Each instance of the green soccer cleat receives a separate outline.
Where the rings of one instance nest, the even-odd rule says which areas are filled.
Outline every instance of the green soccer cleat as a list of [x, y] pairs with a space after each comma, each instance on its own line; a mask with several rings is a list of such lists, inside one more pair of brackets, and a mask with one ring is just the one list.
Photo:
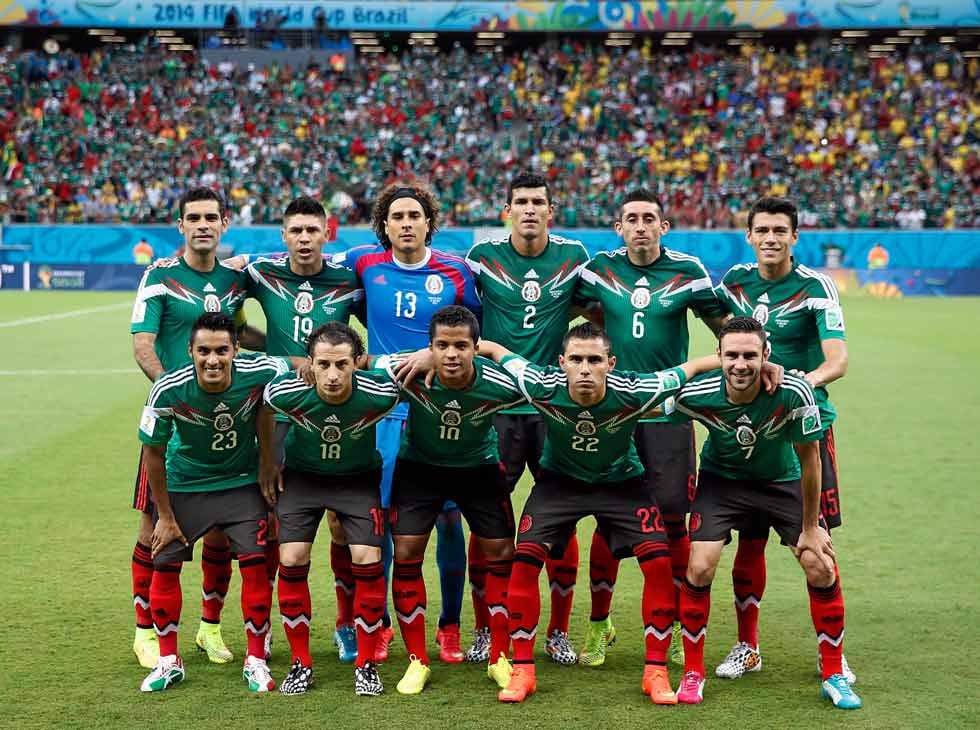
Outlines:
[[588, 635], [583, 649], [579, 657], [579, 663], [585, 666], [594, 667], [600, 666], [605, 662], [607, 647], [615, 643], [616, 637], [616, 631], [609, 617], [601, 621], [590, 621]]
[[151, 673], [143, 681], [140, 688], [142, 692], [153, 692], [162, 691], [184, 680], [185, 672], [181, 658], [175, 654], [161, 657]]
[[858, 695], [856, 695], [844, 674], [835, 674], [822, 682], [821, 693], [824, 698], [830, 699], [834, 706], [840, 709], [858, 709], [862, 707], [862, 702]]
[[213, 624], [202, 621], [198, 630], [195, 641], [200, 650], [206, 653], [211, 663], [222, 664], [228, 663], [233, 660], [233, 655], [223, 641], [220, 624]]
[[158, 638], [154, 629], [136, 628], [134, 637], [133, 650], [136, 655], [141, 666], [148, 669], [154, 669], [159, 661], [159, 645]]
[[673, 632], [669, 656], [670, 662], [677, 666], [683, 667], [685, 663], [685, 656], [681, 628], [679, 622], [675, 622], [673, 628]]

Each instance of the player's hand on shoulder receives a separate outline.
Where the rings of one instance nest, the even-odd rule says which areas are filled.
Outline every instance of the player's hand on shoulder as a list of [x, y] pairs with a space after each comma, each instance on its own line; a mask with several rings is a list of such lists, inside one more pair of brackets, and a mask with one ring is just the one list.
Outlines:
[[178, 264], [180, 257], [169, 257], [157, 259], [151, 262], [146, 268], [146, 270], [152, 270], [158, 268], [169, 268]]
[[155, 558], [166, 546], [175, 541], [180, 541], [183, 545], [187, 545], [187, 539], [183, 534], [173, 515], [166, 516], [161, 515], [157, 521], [152, 534], [151, 543], [151, 557]]
[[785, 370], [783, 366], [770, 362], [766, 362], [761, 369], [762, 384], [766, 392], [770, 394], [774, 393], [784, 381]]
[[303, 380], [306, 385], [311, 386], [315, 386], [316, 382], [311, 363], [308, 361], [298, 364], [295, 370], [296, 377]]
[[415, 378], [424, 374], [426, 387], [430, 387], [434, 373], [434, 360], [431, 350], [424, 348], [400, 357], [397, 365], [394, 369], [394, 374], [397, 381], [401, 383], [403, 387], [408, 387]]
[[239, 254], [226, 259], [221, 260], [221, 265], [239, 272], [243, 271], [247, 266], [249, 262], [249, 257], [243, 254]]

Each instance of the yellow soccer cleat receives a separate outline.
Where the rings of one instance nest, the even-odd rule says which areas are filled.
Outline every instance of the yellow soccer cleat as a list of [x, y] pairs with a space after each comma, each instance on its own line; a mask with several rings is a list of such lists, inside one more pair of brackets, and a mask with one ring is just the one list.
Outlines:
[[195, 641], [200, 650], [206, 653], [211, 663], [222, 664], [228, 663], [233, 660], [233, 655], [223, 641], [220, 624], [213, 624], [202, 621], [198, 630]]
[[428, 683], [431, 675], [431, 670], [428, 666], [424, 664], [413, 654], [410, 658], [410, 664], [404, 676], [398, 683], [396, 688], [399, 693], [409, 695], [420, 694]]
[[488, 677], [496, 683], [500, 689], [506, 689], [508, 685], [513, 672], [513, 668], [510, 662], [502, 652], [497, 661], [492, 664], [488, 664], [487, 671]]
[[159, 644], [157, 635], [153, 629], [136, 628], [133, 646], [133, 650], [138, 659], [140, 666], [149, 669], [155, 669], [159, 660]]

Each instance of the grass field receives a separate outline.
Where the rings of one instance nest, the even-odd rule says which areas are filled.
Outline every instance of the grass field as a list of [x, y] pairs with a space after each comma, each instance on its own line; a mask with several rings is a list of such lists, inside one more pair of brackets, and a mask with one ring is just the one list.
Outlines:
[[[421, 697], [404, 698], [393, 690], [407, 662], [399, 639], [382, 674], [389, 692], [378, 699], [354, 698], [351, 667], [339, 664], [329, 643], [335, 611], [325, 545], [314, 551], [314, 648], [319, 684], [307, 697], [255, 696], [246, 692], [237, 662], [224, 667], [210, 665], [192, 646], [199, 613], [199, 564], [184, 569], [184, 618], [180, 641], [188, 671], [183, 686], [150, 697], [137, 691], [144, 675], [130, 650], [133, 624], [129, 564], [138, 516], [129, 508], [137, 453], [136, 424], [149, 385], [131, 361], [127, 293], [1, 293], [0, 298], [0, 507], [5, 531], [0, 547], [4, 666], [0, 675], [0, 727], [339, 728], [734, 727], [975, 728], [980, 726], [980, 500], [980, 437], [971, 417], [980, 411], [980, 341], [970, 327], [980, 320], [979, 299], [846, 300], [851, 372], [832, 392], [841, 415], [836, 426], [846, 527], [835, 534], [847, 606], [847, 657], [858, 674], [865, 709], [845, 714], [819, 699], [814, 640], [801, 573], [787, 552], [772, 540], [769, 551], [769, 585], [762, 608], [763, 671], [737, 682], [709, 679], [702, 707], [655, 708], [639, 691], [643, 657], [639, 617], [640, 575], [633, 561], [622, 566], [613, 612], [621, 637], [602, 669], [557, 667], [541, 657], [538, 694], [521, 706], [500, 705], [482, 667], [434, 665], [433, 682]], [[734, 639], [728, 550], [717, 578], [706, 658], [710, 668], [724, 657]], [[224, 616], [224, 635], [238, 658], [244, 647], [236, 574]], [[577, 646], [584, 638], [588, 607], [587, 555], [583, 555], [572, 633]], [[288, 649], [275, 612], [273, 675], [280, 680], [288, 669]], [[432, 554], [428, 566], [430, 637], [440, 603]], [[710, 345], [705, 328], [695, 324], [692, 353], [704, 352]], [[582, 546], [587, 551], [592, 525], [581, 524]], [[464, 635], [472, 625], [468, 603], [464, 605]], [[515, 497], [517, 506], [524, 504], [526, 480]]]

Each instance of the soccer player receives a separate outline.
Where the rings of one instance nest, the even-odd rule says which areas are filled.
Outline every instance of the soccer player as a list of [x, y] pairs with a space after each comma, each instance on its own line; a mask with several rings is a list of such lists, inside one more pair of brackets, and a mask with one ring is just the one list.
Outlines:
[[[373, 207], [372, 224], [379, 241], [377, 245], [354, 248], [334, 259], [356, 271], [365, 291], [369, 353], [383, 355], [427, 347], [430, 318], [438, 309], [451, 304], [464, 305], [479, 316], [482, 307], [469, 269], [462, 259], [431, 249], [429, 245], [438, 226], [439, 214], [438, 202], [430, 190], [417, 183], [395, 183], [383, 189]], [[436, 636], [442, 660], [451, 663], [462, 662], [459, 627], [462, 600], [465, 582], [466, 558], [460, 511], [450, 504], [435, 521], [438, 535], [437, 556], [442, 592], [442, 611]], [[377, 425], [377, 443], [383, 459], [382, 504], [386, 509], [390, 504], [392, 475], [407, 414], [407, 404], [402, 404]], [[385, 634], [379, 643], [379, 660], [385, 659], [392, 634], [386, 623]]]
[[386, 527], [380, 500], [381, 459], [375, 445], [375, 424], [397, 405], [401, 392], [386, 374], [354, 370], [365, 352], [360, 337], [344, 323], [333, 321], [313, 330], [306, 345], [316, 383], [312, 388], [294, 374], [285, 374], [266, 386], [265, 403], [290, 420], [276, 432], [288, 432], [284, 440], [285, 469], [275, 479], [279, 495], [276, 510], [279, 520], [280, 557], [279, 602], [285, 632], [292, 650], [293, 662], [289, 673], [280, 686], [281, 693], [291, 695], [304, 694], [313, 682], [313, 666], [309, 643], [312, 608], [308, 581], [312, 545], [325, 510], [337, 513], [353, 563], [351, 570], [355, 584], [351, 621], [357, 628], [354, 685], [356, 695], [380, 695], [384, 688], [374, 662], [384, 613], [386, 590], [380, 548]]
[[242, 581], [242, 608], [248, 647], [242, 675], [252, 692], [268, 692], [276, 687], [264, 658], [271, 598], [263, 551], [268, 528], [268, 507], [258, 484], [256, 435], [264, 445], [272, 438], [272, 414], [261, 409], [263, 388], [275, 377], [289, 369], [286, 361], [259, 355], [238, 357], [238, 331], [232, 319], [222, 312], [202, 314], [192, 327], [188, 349], [193, 363], [164, 373], [153, 385], [138, 428], [155, 510], [150, 549], [155, 568], [150, 589], [152, 617], [160, 648], [159, 662], [140, 686], [143, 692], [161, 691], [184, 679], [185, 672], [176, 644], [182, 602], [180, 576], [183, 562], [192, 558], [193, 543], [214, 529], [221, 530], [237, 554]]
[[509, 628], [514, 647], [514, 665], [511, 680], [497, 697], [504, 702], [520, 702], [537, 690], [533, 648], [540, 609], [538, 577], [549, 551], [561, 549], [579, 520], [594, 514], [615, 556], [636, 555], [644, 577], [642, 608], [646, 646], [646, 665], [641, 686], [655, 704], [676, 704], [665, 665], [675, 616], [669, 553], [660, 512], [646, 485], [631, 434], [639, 418], [680, 389], [686, 379], [717, 366], [717, 358], [707, 357], [650, 375], [614, 371], [617, 359], [610, 353], [610, 341], [603, 330], [589, 321], [566, 331], [558, 367], [538, 367], [496, 343], [484, 342], [479, 351], [499, 362], [517, 379], [525, 396], [546, 419], [547, 433], [540, 468], [521, 518], [511, 580], [508, 589]]
[[[266, 354], [289, 357], [297, 367], [309, 367], [306, 345], [307, 337], [320, 326], [331, 321], [348, 322], [352, 313], [363, 319], [363, 291], [354, 272], [340, 265], [324, 261], [322, 251], [327, 235], [327, 217], [322, 205], [310, 197], [302, 196], [289, 203], [283, 214], [282, 237], [289, 256], [261, 258], [247, 266], [247, 294], [259, 302], [267, 320]], [[343, 531], [335, 519], [328, 518], [332, 539], [330, 554], [334, 574], [338, 609], [333, 639], [342, 662], [354, 662], [357, 655], [356, 634], [354, 624], [354, 576], [352, 572], [351, 555]], [[278, 543], [270, 537], [266, 553], [270, 580], [274, 580], [279, 558]]]
[[[506, 687], [512, 670], [507, 655], [509, 647], [505, 601], [513, 553], [514, 523], [509, 494], [501, 466], [492, 416], [524, 399], [513, 379], [494, 362], [476, 356], [480, 335], [477, 317], [465, 307], [451, 304], [431, 316], [429, 331], [434, 377], [430, 388], [417, 381], [404, 384], [404, 396], [410, 407], [393, 480], [390, 517], [395, 549], [392, 591], [400, 628], [411, 662], [397, 688], [402, 694], [419, 694], [431, 676], [426, 648], [425, 616], [427, 603], [422, 568], [426, 545], [437, 517], [447, 500], [459, 505], [487, 560], [486, 594], [491, 618], [491, 659], [486, 672], [501, 687]], [[393, 378], [397, 378], [404, 357], [396, 355], [381, 359]]]
[[[721, 304], [733, 314], [755, 317], [766, 329], [772, 349], [771, 360], [790, 370], [800, 371], [811, 387], [822, 410], [824, 432], [819, 442], [822, 472], [821, 511], [829, 530], [841, 526], [841, 517], [833, 423], [837, 414], [829, 400], [826, 386], [845, 375], [848, 361], [844, 321], [837, 290], [830, 278], [796, 262], [791, 254], [799, 236], [797, 209], [791, 201], [777, 198], [761, 198], [749, 211], [747, 238], [756, 255], [757, 263], [736, 265], [726, 274], [717, 290]], [[737, 678], [749, 671], [758, 671], [762, 665], [758, 639], [759, 606], [766, 584], [765, 550], [769, 529], [764, 524], [759, 528], [740, 531], [737, 552], [732, 571], [739, 640], [715, 672], [720, 677]], [[843, 659], [844, 673], [852, 684], [857, 679]]]
[[[537, 365], [555, 365], [560, 354], [562, 338], [570, 318], [578, 314], [571, 305], [579, 272], [589, 259], [582, 243], [547, 233], [555, 211], [547, 180], [538, 174], [522, 173], [509, 182], [504, 212], [511, 222], [511, 234], [504, 239], [481, 241], [469, 250], [466, 260], [473, 273], [483, 304], [483, 332], [486, 338], [499, 343]], [[513, 491], [527, 467], [533, 475], [538, 470], [545, 434], [544, 420], [527, 402], [494, 416], [494, 423], [499, 439], [499, 449], [509, 489]], [[578, 658], [567, 637], [579, 559], [578, 540], [573, 534], [563, 555], [546, 561], [551, 593], [551, 614], [547, 634], [546, 653], [558, 664], [574, 664]], [[465, 655], [468, 661], [480, 662], [489, 660], [489, 617], [485, 595], [486, 564], [472, 535], [469, 548], [469, 565], [475, 618], [474, 643]]]
[[[196, 319], [204, 312], [222, 312], [233, 317], [244, 327], [242, 307], [245, 296], [244, 275], [216, 261], [216, 250], [228, 226], [228, 212], [222, 197], [208, 188], [194, 188], [180, 198], [177, 226], [184, 239], [184, 254], [147, 270], [140, 283], [131, 318], [134, 359], [152, 383], [166, 371], [173, 370], [190, 362], [187, 345], [191, 329]], [[141, 512], [137, 541], [131, 562], [136, 625], [136, 633], [133, 647], [141, 665], [147, 668], [156, 666], [159, 653], [150, 612], [149, 591], [154, 571], [150, 551], [152, 502], [147, 475], [141, 464], [136, 482], [133, 506]], [[220, 533], [205, 537], [202, 564], [202, 617], [195, 641], [213, 663], [228, 663], [233, 658], [221, 636], [220, 617], [231, 574], [231, 558], [227, 541]], [[260, 350], [264, 345], [263, 334], [247, 326], [241, 332], [242, 344]]]
[[[663, 247], [661, 239], [671, 227], [655, 194], [642, 188], [626, 193], [613, 227], [626, 246], [607, 252], [598, 252], [581, 273], [576, 300], [590, 309], [590, 318], [597, 314], [604, 322], [620, 369], [642, 372], [662, 371], [687, 359], [689, 341], [688, 314], [689, 310], [716, 333], [727, 315], [716, 299], [710, 277], [698, 258]], [[634, 442], [645, 471], [646, 482], [660, 509], [668, 539], [675, 589], [675, 606], [687, 568], [689, 545], [686, 519], [695, 484], [696, 459], [693, 426], [689, 423], [672, 424], [661, 418], [641, 419], [634, 433]], [[615, 630], [609, 615], [619, 565], [597, 532], [591, 548], [590, 573], [592, 612], [586, 643], [579, 660], [585, 666], [599, 666], [605, 662], [606, 647], [615, 640]], [[675, 624], [671, 658], [677, 663], [683, 665], [679, 624]]]
[[760, 370], [768, 355], [767, 337], [762, 325], [750, 317], [734, 317], [721, 328], [718, 350], [722, 365], [721, 372], [713, 372], [689, 382], [666, 410], [674, 418], [699, 420], [710, 433], [702, 449], [697, 495], [691, 511], [691, 551], [686, 579], [682, 589], [680, 618], [685, 649], [685, 674], [677, 696], [680, 703], [702, 703], [705, 677], [703, 652], [710, 608], [710, 588], [720, 557], [732, 530], [762, 522], [773, 527], [794, 553], [806, 575], [812, 616], [822, 660], [822, 693], [841, 709], [857, 709], [862, 703], [845, 678], [841, 663], [844, 632], [844, 603], [834, 564], [835, 556], [830, 536], [820, 523], [821, 460], [819, 442], [823, 433], [821, 414], [809, 383], [789, 373], [772, 395], [761, 389]]

